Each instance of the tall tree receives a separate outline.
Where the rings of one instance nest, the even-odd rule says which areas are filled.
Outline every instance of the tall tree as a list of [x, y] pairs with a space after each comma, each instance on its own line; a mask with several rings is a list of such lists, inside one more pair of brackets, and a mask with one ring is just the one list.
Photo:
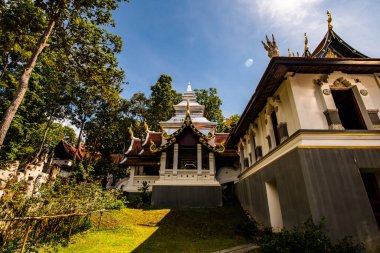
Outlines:
[[205, 111], [204, 115], [208, 120], [216, 122], [219, 124], [218, 129], [218, 131], [221, 131], [223, 127], [222, 126], [224, 119], [221, 108], [222, 102], [220, 98], [217, 93], [217, 89], [215, 88], [209, 88], [208, 90], [204, 89], [195, 89], [194, 91], [196, 92], [197, 102], [205, 106]]
[[[21, 29], [28, 36], [34, 36], [39, 33], [40, 37], [34, 46], [30, 48], [30, 53], [26, 60], [17, 63], [22, 66], [18, 74], [18, 87], [10, 104], [3, 116], [0, 126], [0, 147], [2, 146], [6, 135], [13, 119], [23, 99], [28, 88], [30, 78], [41, 54], [48, 44], [50, 52], [59, 52], [57, 69], [62, 69], [68, 80], [86, 77], [97, 85], [101, 84], [105, 87], [107, 82], [103, 82], [106, 77], [112, 82], [119, 81], [122, 74], [117, 68], [117, 62], [113, 54], [121, 51], [121, 44], [120, 38], [107, 32], [103, 27], [110, 25], [114, 26], [111, 11], [116, 9], [122, 0], [83, 0], [79, 1], [71, 0], [9, 0], [1, 2], [2, 17], [9, 16], [1, 19], [7, 22], [0, 22], [1, 32], [17, 33], [17, 27], [10, 25], [10, 17], [24, 16], [28, 13], [33, 13], [35, 17], [39, 17], [37, 21], [41, 25], [41, 29], [37, 29], [32, 33], [27, 29]], [[2, 76], [8, 67], [9, 54], [13, 49], [2, 48]], [[87, 72], [87, 76], [78, 75], [78, 69], [82, 75]], [[75, 81], [71, 83], [75, 85], [81, 82]]]
[[161, 121], [165, 121], [171, 118], [174, 114], [174, 110], [173, 105], [174, 105], [180, 102], [180, 97], [176, 92], [176, 91], [172, 89], [172, 78], [168, 75], [162, 74], [154, 85], [151, 86], [151, 95], [149, 101], [149, 108], [148, 113], [149, 117], [147, 119], [149, 125], [151, 129], [157, 131], [160, 129], [159, 122]]
[[234, 114], [229, 117], [225, 119], [225, 120], [221, 125], [219, 130], [222, 132], [228, 133], [231, 132], [234, 127], [235, 127], [239, 120], [240, 119], [240, 115], [238, 114]]

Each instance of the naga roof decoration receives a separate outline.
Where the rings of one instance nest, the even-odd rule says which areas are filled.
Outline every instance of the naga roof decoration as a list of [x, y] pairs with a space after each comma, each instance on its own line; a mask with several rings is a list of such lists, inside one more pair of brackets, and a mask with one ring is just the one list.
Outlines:
[[209, 142], [211, 139], [215, 138], [215, 134], [212, 130], [207, 136], [199, 131], [193, 124], [191, 119], [189, 110], [187, 110], [186, 116], [184, 122], [180, 128], [176, 131], [173, 134], [169, 135], [164, 131], [163, 130], [162, 136], [167, 142], [161, 146], [153, 141], [154, 140], [150, 140], [151, 145], [150, 146], [150, 151], [153, 153], [159, 152], [165, 150], [176, 142], [177, 138], [186, 128], [190, 128], [199, 138], [199, 142], [213, 152], [222, 153], [225, 151], [224, 142], [217, 144], [214, 146], [210, 145]]
[[334, 32], [332, 24], [332, 20], [331, 15], [329, 11], [327, 11], [328, 19], [328, 31], [323, 39], [311, 55], [311, 57], [318, 58], [369, 58], [369, 57], [361, 53], [352, 47], [344, 41]]

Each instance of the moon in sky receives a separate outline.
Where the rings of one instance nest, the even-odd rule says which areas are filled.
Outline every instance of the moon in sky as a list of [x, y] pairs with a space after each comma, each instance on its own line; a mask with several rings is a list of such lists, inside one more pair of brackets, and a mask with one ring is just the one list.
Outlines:
[[250, 58], [245, 61], [245, 65], [247, 68], [252, 66], [253, 64], [253, 60], [254, 59]]

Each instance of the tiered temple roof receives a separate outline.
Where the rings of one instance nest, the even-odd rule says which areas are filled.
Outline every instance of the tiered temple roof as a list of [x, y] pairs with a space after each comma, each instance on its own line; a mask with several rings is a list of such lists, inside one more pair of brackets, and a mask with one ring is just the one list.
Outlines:
[[130, 128], [131, 139], [131, 143], [127, 151], [123, 160], [120, 164], [127, 165], [157, 165], [159, 161], [160, 152], [165, 150], [175, 143], [185, 135], [190, 133], [201, 144], [212, 152], [223, 153], [225, 150], [224, 144], [230, 134], [226, 133], [215, 133], [217, 123], [209, 121], [203, 116], [204, 112], [204, 106], [196, 102], [196, 95], [189, 84], [186, 91], [183, 95], [183, 100], [178, 104], [174, 106], [176, 115], [169, 120], [164, 122], [160, 122], [162, 131], [158, 132], [150, 131], [145, 123], [146, 136], [144, 139], [140, 139], [133, 136], [132, 128]]

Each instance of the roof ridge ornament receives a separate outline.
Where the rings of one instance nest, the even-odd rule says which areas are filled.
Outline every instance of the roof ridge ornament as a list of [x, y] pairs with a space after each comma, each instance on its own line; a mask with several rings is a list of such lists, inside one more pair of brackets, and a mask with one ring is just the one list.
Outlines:
[[134, 138], [134, 135], [132, 127], [132, 123], [129, 128], [129, 132], [131, 140], [135, 139]]
[[269, 39], [267, 35], [266, 36], [266, 42], [265, 44], [262, 40], [261, 42], [268, 54], [268, 57], [271, 58], [279, 56], [280, 51], [279, 50], [274, 36], [272, 32], [272, 41]]
[[308, 43], [308, 39], [307, 34], [305, 31], [304, 38], [305, 36], [304, 49], [304, 57], [311, 57], [311, 54], [309, 50]]
[[149, 131], [149, 127], [145, 119], [144, 124], [144, 129], [147, 134]]
[[331, 14], [329, 10], [327, 10], [327, 14], [328, 18], [327, 20], [328, 24], [328, 30], [331, 31], [332, 31], [333, 27], [332, 22], [332, 18]]

